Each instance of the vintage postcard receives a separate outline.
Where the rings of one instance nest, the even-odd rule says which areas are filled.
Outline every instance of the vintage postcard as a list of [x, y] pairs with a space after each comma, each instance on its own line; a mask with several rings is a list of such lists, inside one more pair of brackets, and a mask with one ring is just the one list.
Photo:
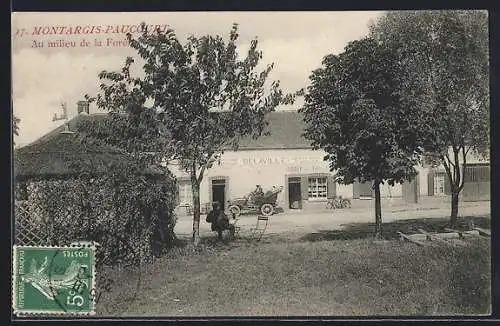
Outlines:
[[488, 12], [475, 10], [443, 11], [209, 12], [12, 12], [12, 109], [15, 206], [13, 218], [12, 309], [16, 318], [57, 315], [74, 318], [149, 317], [288, 316], [363, 317], [490, 315], [491, 311], [491, 260], [489, 50]]

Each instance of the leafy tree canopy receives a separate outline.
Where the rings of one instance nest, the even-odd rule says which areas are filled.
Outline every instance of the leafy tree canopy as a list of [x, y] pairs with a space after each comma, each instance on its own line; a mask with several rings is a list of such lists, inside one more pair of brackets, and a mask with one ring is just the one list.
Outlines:
[[387, 180], [390, 184], [399, 183], [412, 178], [415, 174], [414, 166], [418, 161], [419, 149], [418, 145], [419, 131], [411, 122], [418, 116], [418, 111], [410, 109], [412, 104], [401, 98], [399, 91], [400, 80], [398, 65], [394, 65], [394, 53], [370, 37], [347, 44], [344, 52], [338, 55], [329, 55], [324, 58], [322, 67], [311, 74], [311, 84], [305, 97], [305, 105], [300, 111], [304, 113], [307, 126], [305, 136], [312, 141], [314, 148], [326, 150], [325, 160], [330, 161], [330, 169], [337, 171], [338, 181], [348, 184], [358, 179], [362, 182], [376, 180], [380, 182]]
[[393, 50], [404, 71], [406, 77], [402, 81], [404, 96], [413, 97], [421, 110], [425, 112], [423, 119], [415, 122], [420, 124], [420, 128], [427, 129], [425, 147], [427, 151], [445, 159], [450, 147], [455, 151], [462, 151], [464, 155], [471, 149], [486, 153], [489, 146], [489, 78], [488, 22], [486, 11], [455, 11], [389, 12], [370, 28], [372, 36]]
[[101, 93], [89, 100], [96, 100], [97, 106], [110, 112], [111, 121], [101, 128], [87, 128], [94, 136], [121, 147], [143, 159], [158, 162], [166, 158], [177, 163], [190, 177], [193, 194], [193, 240], [196, 245], [199, 240], [200, 201], [199, 190], [205, 171], [219, 159], [225, 148], [237, 149], [239, 140], [243, 137], [260, 137], [267, 124], [266, 115], [281, 104], [292, 104], [296, 94], [283, 94], [278, 81], [269, 82], [268, 78], [273, 68], [273, 64], [269, 64], [260, 71], [258, 66], [263, 56], [262, 51], [258, 50], [258, 40], [253, 39], [245, 56], [241, 57], [237, 54], [238, 26], [233, 24], [227, 42], [220, 36], [205, 35], [200, 37], [190, 36], [185, 43], [181, 43], [172, 29], [149, 32], [143, 23], [143, 33], [137, 38], [127, 35], [130, 46], [135, 50], [143, 64], [143, 77], [134, 77], [130, 74], [134, 58], [128, 57], [122, 70], [118, 72], [103, 71], [99, 74]]
[[451, 186], [451, 226], [455, 224], [458, 212], [459, 193], [464, 189], [467, 158], [471, 150], [484, 156], [488, 155], [489, 139], [489, 104], [488, 23], [486, 11], [450, 11], [389, 12], [371, 27], [371, 35], [397, 55], [397, 61], [402, 68], [401, 93], [404, 98], [411, 98], [423, 113], [420, 119], [414, 121], [415, 126], [425, 131], [422, 136], [424, 148], [435, 165], [443, 164]]
[[121, 117], [122, 123], [113, 122], [119, 132], [114, 135], [106, 131], [108, 139], [125, 147], [140, 146], [142, 151], [153, 151], [164, 157], [177, 160], [185, 171], [198, 170], [197, 178], [200, 182], [205, 169], [210, 167], [226, 147], [237, 148], [240, 137], [259, 137], [267, 124], [265, 116], [279, 105], [292, 103], [294, 96], [283, 94], [278, 82], [266, 83], [274, 64], [269, 64], [260, 72], [256, 71], [263, 54], [257, 49], [258, 39], [253, 39], [245, 58], [239, 59], [237, 51], [238, 27], [234, 23], [227, 42], [220, 36], [189, 37], [185, 44], [181, 43], [172, 29], [150, 32], [145, 29], [142, 35], [135, 39], [128, 35], [131, 47], [135, 49], [143, 62], [144, 77], [132, 77], [130, 72], [134, 59], [129, 57], [120, 73], [104, 71], [98, 77], [107, 83], [101, 84], [102, 93], [95, 98], [98, 106], [114, 113], [128, 113], [128, 117]]

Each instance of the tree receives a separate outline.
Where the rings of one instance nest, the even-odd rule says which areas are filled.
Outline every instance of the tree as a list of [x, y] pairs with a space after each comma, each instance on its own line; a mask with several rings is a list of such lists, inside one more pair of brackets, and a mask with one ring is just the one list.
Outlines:
[[423, 113], [420, 119], [414, 122], [425, 132], [424, 147], [429, 156], [444, 166], [451, 186], [451, 206], [450, 223], [454, 227], [458, 214], [459, 195], [464, 186], [467, 158], [471, 152], [487, 155], [489, 145], [489, 103], [488, 26], [487, 13], [480, 11], [420, 11], [418, 12], [391, 12], [380, 18], [378, 22], [371, 27], [371, 35], [397, 54], [397, 60], [400, 64], [405, 77], [402, 81], [402, 96], [413, 99]]
[[[233, 25], [227, 42], [220, 36], [190, 36], [184, 45], [180, 42], [172, 29], [149, 32], [143, 23], [143, 33], [137, 38], [127, 35], [130, 46], [135, 50], [143, 62], [143, 77], [132, 77], [130, 71], [134, 59], [128, 57], [121, 72], [102, 72], [98, 77], [111, 83], [101, 85], [102, 94], [98, 94], [96, 100], [99, 107], [115, 112], [125, 112], [136, 116], [134, 129], [122, 130], [121, 134], [134, 132], [137, 138], [147, 134], [151, 142], [142, 151], [154, 151], [156, 159], [166, 158], [171, 162], [175, 161], [190, 177], [193, 197], [193, 241], [196, 246], [199, 241], [200, 201], [200, 185], [207, 170], [218, 161], [226, 148], [237, 149], [239, 140], [243, 137], [260, 137], [267, 125], [266, 115], [279, 105], [293, 103], [294, 95], [284, 95], [277, 80], [268, 84], [268, 77], [274, 66], [270, 64], [258, 73], [257, 67], [262, 58], [262, 52], [257, 49], [258, 41], [253, 38], [245, 58], [239, 60], [236, 45], [239, 36], [237, 24]], [[139, 117], [140, 112], [148, 112], [146, 120]]]
[[410, 180], [416, 175], [415, 166], [418, 161], [419, 146], [418, 141], [419, 130], [413, 126], [412, 121], [418, 112], [410, 110], [411, 106], [400, 98], [398, 90], [399, 81], [398, 66], [394, 64], [394, 54], [370, 38], [350, 42], [340, 55], [328, 55], [323, 59], [322, 68], [315, 70], [310, 77], [311, 83], [305, 96], [305, 104], [300, 110], [304, 115], [304, 119], [307, 125], [305, 135], [312, 143], [314, 149], [322, 149], [327, 153], [324, 159], [329, 161], [330, 171], [336, 171], [336, 181], [345, 184], [350, 184], [357, 180], [361, 182], [373, 182], [373, 189], [375, 193], [375, 206], [376, 236], [381, 237], [382, 219], [380, 197], [380, 185], [387, 181], [390, 185]]

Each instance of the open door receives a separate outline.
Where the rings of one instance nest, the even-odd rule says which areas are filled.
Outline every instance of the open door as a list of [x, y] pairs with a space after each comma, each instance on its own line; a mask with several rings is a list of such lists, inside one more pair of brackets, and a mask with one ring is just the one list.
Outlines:
[[292, 209], [301, 209], [302, 207], [302, 199], [301, 182], [301, 178], [299, 177], [289, 177], [288, 180], [288, 190], [289, 208]]
[[225, 196], [226, 184], [225, 179], [214, 179], [211, 184], [212, 190], [212, 203], [218, 201], [221, 205], [221, 207], [224, 211], [225, 207], [225, 203], [226, 199]]

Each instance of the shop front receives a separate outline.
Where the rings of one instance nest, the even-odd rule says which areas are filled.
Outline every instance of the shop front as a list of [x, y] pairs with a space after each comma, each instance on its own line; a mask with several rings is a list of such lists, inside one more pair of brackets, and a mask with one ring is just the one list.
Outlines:
[[[200, 186], [200, 198], [202, 207], [210, 207], [212, 202], [217, 201], [226, 206], [228, 201], [248, 195], [260, 184], [264, 192], [276, 187], [283, 187], [277, 198], [277, 204], [285, 210], [308, 209], [325, 209], [327, 201], [335, 196], [355, 200], [371, 200], [374, 196], [371, 182], [363, 183], [355, 182], [349, 185], [340, 184], [335, 182], [333, 173], [329, 171], [328, 162], [323, 161], [324, 152], [305, 149], [277, 149], [273, 150], [246, 150], [226, 152], [221, 159], [220, 165], [216, 165], [207, 171]], [[417, 203], [420, 195], [427, 195], [427, 183], [420, 180], [424, 177], [427, 181], [427, 175], [423, 169], [419, 168], [419, 174], [415, 180], [409, 183], [399, 184], [391, 186], [386, 183], [381, 186], [381, 198], [402, 198], [408, 203]], [[191, 187], [189, 178], [178, 171], [179, 191], [181, 201], [189, 205], [192, 201]]]
[[[213, 178], [224, 175], [226, 187], [224, 200], [229, 200], [247, 195], [259, 184], [265, 192], [273, 187], [283, 187], [283, 191], [278, 194], [277, 204], [285, 209], [301, 209], [321, 202], [324, 208], [326, 201], [336, 195], [338, 187], [333, 180], [333, 174], [329, 171], [328, 164], [323, 161], [323, 153], [314, 151], [297, 149], [284, 149], [282, 150], [249, 150], [233, 152], [226, 152], [221, 160], [221, 164], [210, 169], [207, 174], [207, 183], [202, 185], [202, 200], [214, 200]], [[339, 186], [346, 197], [352, 197], [352, 190], [349, 191], [350, 186]], [[204, 188], [209, 198], [203, 198]]]
[[[356, 200], [373, 199], [372, 183], [355, 183], [348, 185], [334, 183], [334, 173], [330, 172], [328, 162], [323, 160], [325, 153], [320, 150], [313, 150], [309, 142], [302, 137], [305, 126], [300, 115], [295, 111], [272, 112], [269, 116], [269, 135], [264, 135], [256, 139], [246, 139], [241, 142], [238, 151], [227, 150], [223, 155], [220, 163], [206, 171], [200, 187], [200, 198], [202, 207], [209, 207], [213, 201], [223, 202], [226, 207], [228, 201], [248, 195], [260, 185], [265, 193], [275, 187], [283, 187], [277, 198], [277, 205], [286, 210], [320, 208], [324, 209], [328, 200], [336, 196]], [[435, 182], [434, 176], [428, 176], [430, 168], [417, 166], [418, 177], [413, 181], [391, 186], [386, 183], [381, 186], [381, 198], [401, 198], [408, 203], [417, 203], [420, 197], [446, 191], [446, 186], [439, 177]], [[168, 166], [178, 178], [180, 196], [187, 206], [192, 202], [191, 187], [188, 176], [174, 166]], [[486, 187], [481, 185], [481, 194]], [[434, 190], [435, 183], [438, 187]]]

